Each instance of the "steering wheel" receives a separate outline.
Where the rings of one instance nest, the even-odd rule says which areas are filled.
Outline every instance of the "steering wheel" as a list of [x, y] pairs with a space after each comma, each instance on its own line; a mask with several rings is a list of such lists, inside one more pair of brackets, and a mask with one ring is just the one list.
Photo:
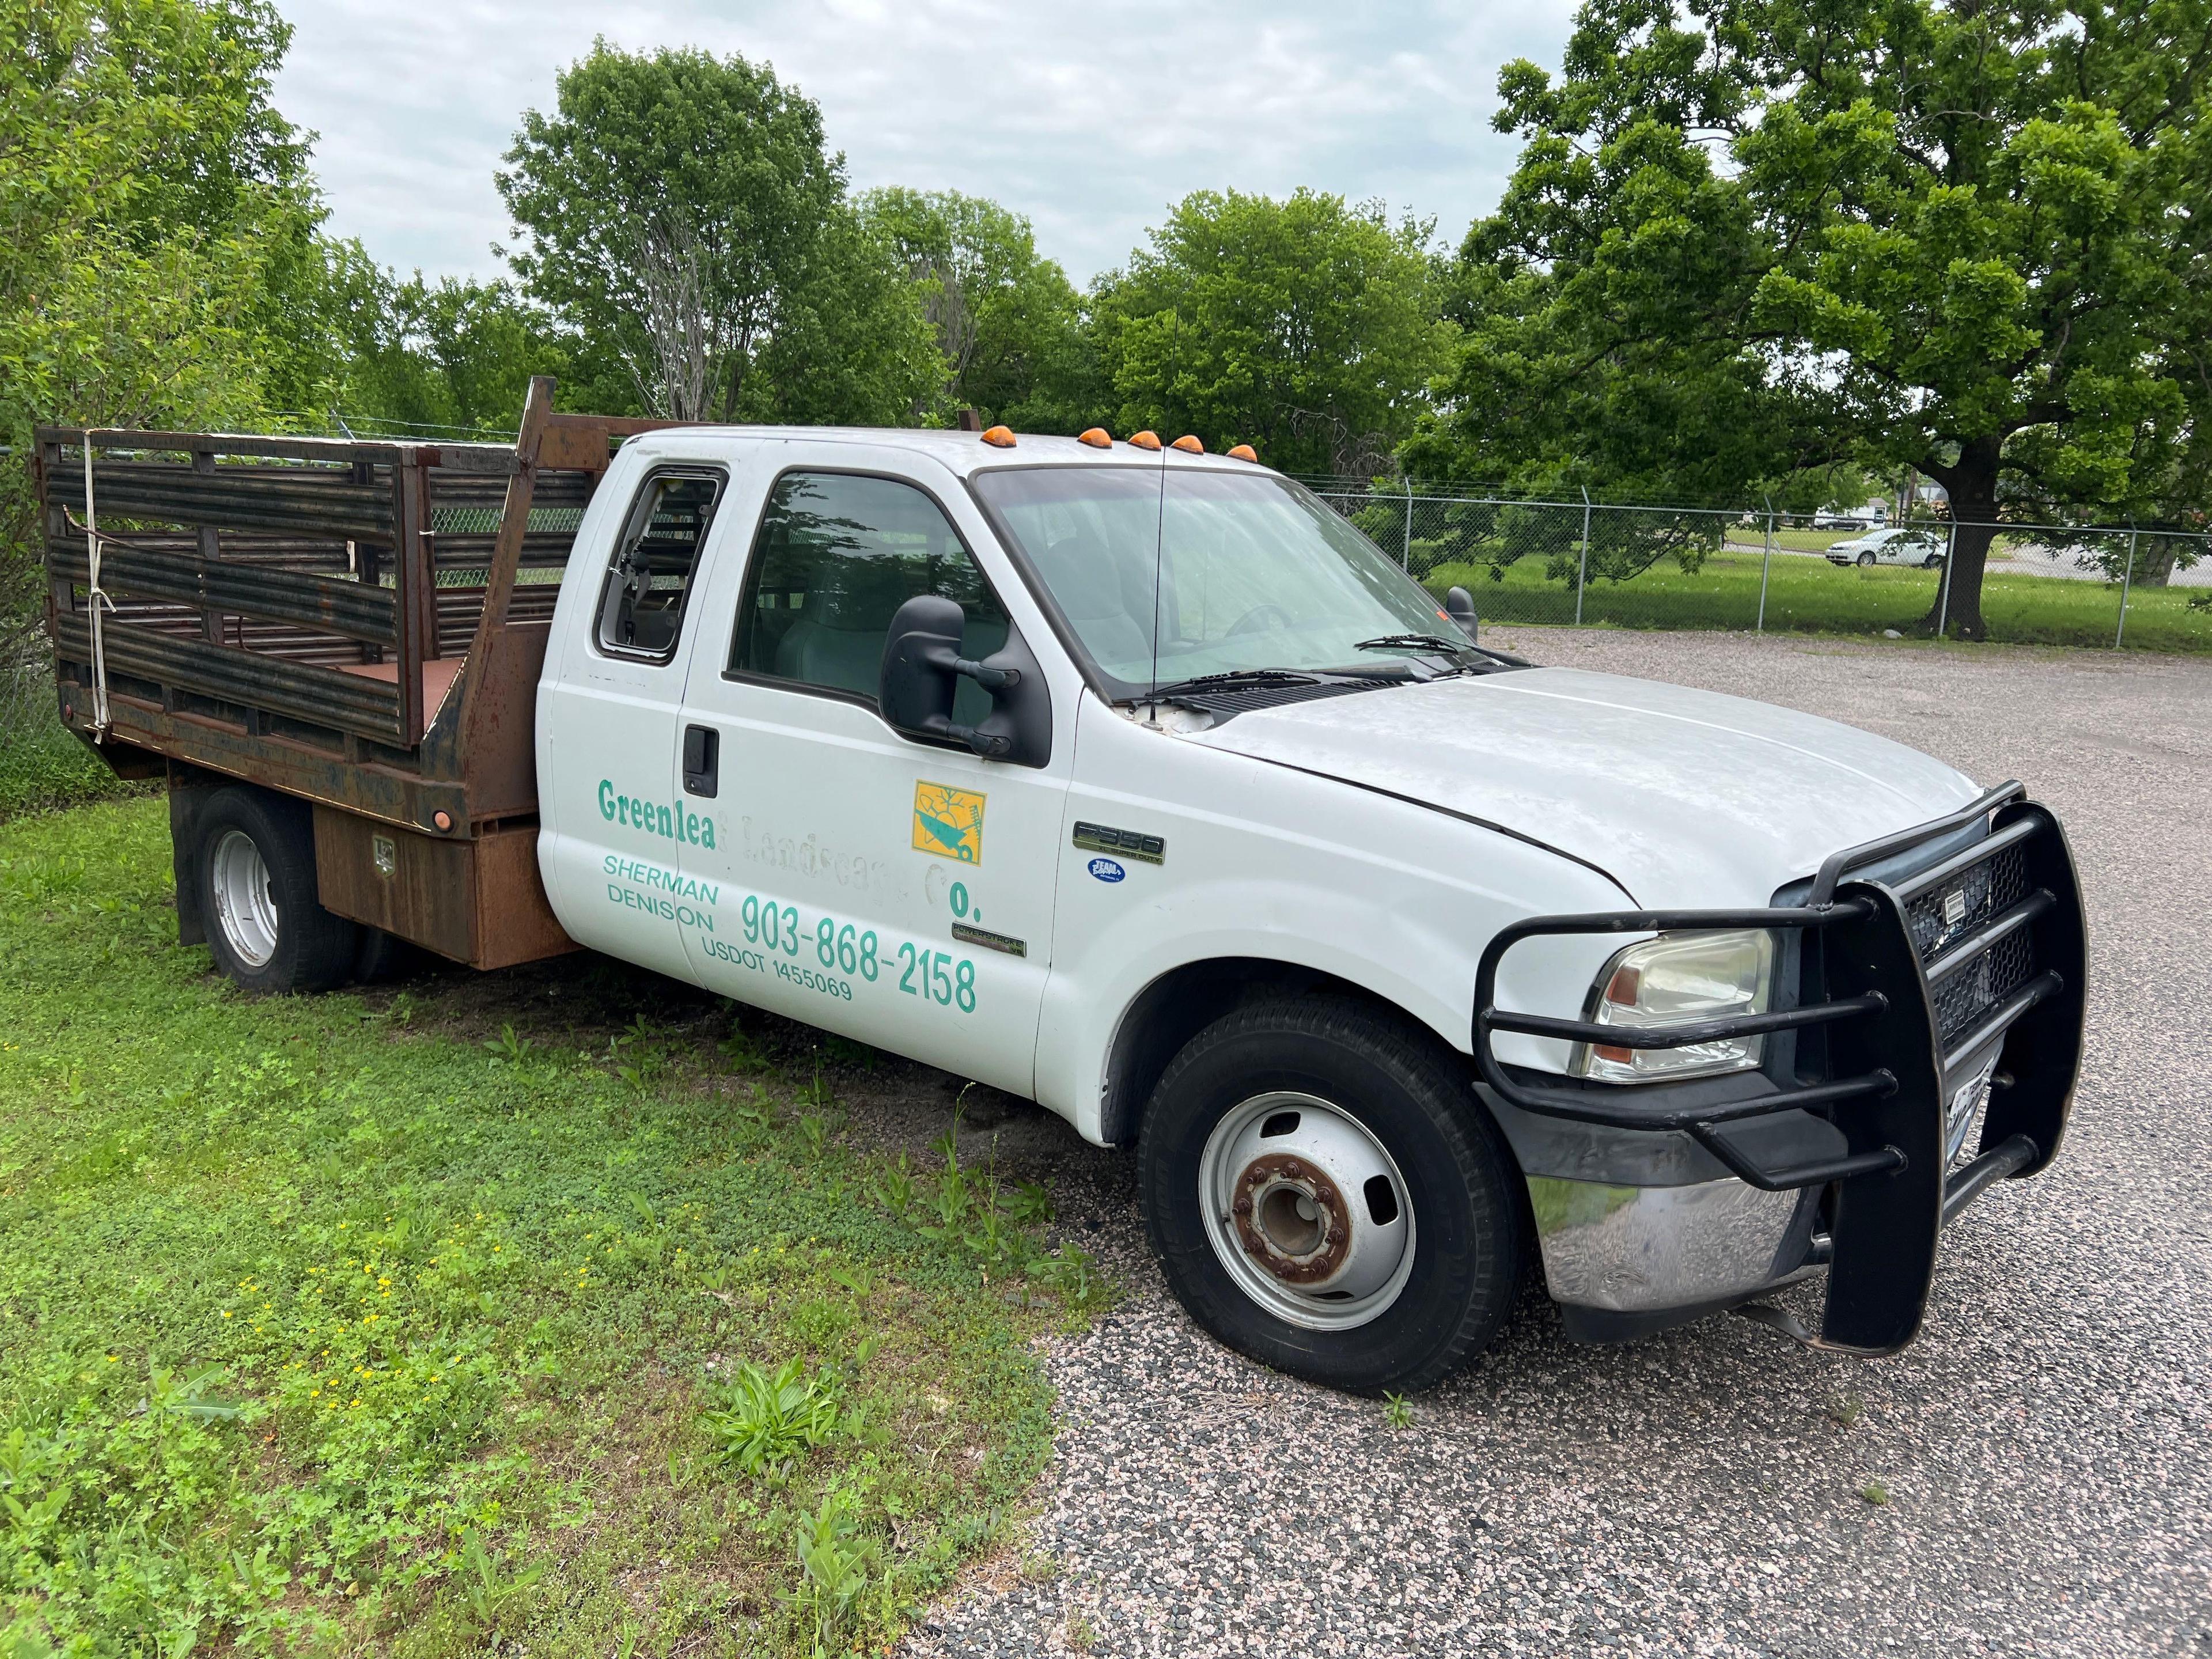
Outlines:
[[1233, 637], [1258, 632], [1286, 629], [1293, 626], [1292, 620], [1282, 607], [1272, 603], [1264, 603], [1250, 609], [1226, 630], [1225, 637]]

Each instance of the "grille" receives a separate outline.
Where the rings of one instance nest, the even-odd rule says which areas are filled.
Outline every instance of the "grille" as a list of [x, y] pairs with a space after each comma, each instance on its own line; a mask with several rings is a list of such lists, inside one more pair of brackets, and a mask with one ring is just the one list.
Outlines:
[[[1913, 899], [1907, 907], [1907, 918], [1923, 964], [1947, 957], [1956, 942], [1986, 925], [2027, 896], [2028, 884], [2025, 855], [2016, 845], [1959, 873], [1942, 886]], [[1947, 1049], [2035, 975], [2030, 935], [2023, 931], [2014, 933], [1982, 953], [1981, 959], [1956, 970], [1935, 991], [1934, 1009], [1939, 1038]]]
[[2027, 896], [2027, 884], [2024, 852], [2017, 845], [2006, 848], [1992, 859], [1968, 867], [1940, 887], [1914, 899], [1906, 908], [1916, 945], [1925, 963], [1942, 955], [1954, 940], [1980, 927]]

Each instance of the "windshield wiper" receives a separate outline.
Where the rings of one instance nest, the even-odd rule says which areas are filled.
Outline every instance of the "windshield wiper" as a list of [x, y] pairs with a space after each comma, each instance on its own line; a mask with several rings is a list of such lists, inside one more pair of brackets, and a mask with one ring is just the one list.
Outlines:
[[1439, 635], [1416, 632], [1382, 635], [1357, 642], [1352, 648], [1364, 650], [1414, 647], [1435, 651], [1456, 656], [1473, 648], [1470, 643], [1463, 639], [1456, 642]]
[[1153, 695], [1166, 696], [1193, 690], [1231, 686], [1255, 686], [1323, 683], [1335, 677], [1310, 672], [1277, 668], [1250, 668], [1215, 672], [1162, 684]]

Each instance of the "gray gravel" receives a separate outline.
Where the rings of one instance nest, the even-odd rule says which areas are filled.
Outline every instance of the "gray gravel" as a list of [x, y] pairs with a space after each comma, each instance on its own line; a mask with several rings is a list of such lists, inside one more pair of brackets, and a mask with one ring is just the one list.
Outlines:
[[1042, 1120], [1013, 1126], [1064, 1182], [1066, 1209], [1121, 1273], [1129, 1298], [1098, 1329], [1050, 1350], [1061, 1431], [1028, 1540], [931, 1613], [907, 1646], [912, 1655], [1133, 1654], [2212, 1655], [2212, 662], [2019, 650], [1882, 647], [1735, 636], [1498, 630], [1497, 640], [1545, 662], [1638, 673], [1775, 701], [1849, 720], [1937, 753], [1987, 782], [2020, 775], [2068, 822], [2090, 896], [2094, 959], [2089, 1057], [2067, 1149], [2050, 1176], [1993, 1191], [1947, 1237], [1925, 1335], [1904, 1356], [1869, 1364], [1814, 1355], [1726, 1316], [1623, 1348], [1570, 1345], [1544, 1298], [1532, 1296], [1494, 1351], [1412, 1405], [1412, 1426], [1392, 1430], [1377, 1407], [1285, 1380], [1216, 1346], [1181, 1314], [1146, 1260], [1127, 1161], [1088, 1152]]

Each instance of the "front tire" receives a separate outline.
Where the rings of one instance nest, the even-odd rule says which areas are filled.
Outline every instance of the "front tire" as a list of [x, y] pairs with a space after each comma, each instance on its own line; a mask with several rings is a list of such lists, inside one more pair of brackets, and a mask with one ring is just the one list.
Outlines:
[[1425, 1036], [1350, 1000], [1271, 997], [1236, 1010], [1194, 1037], [1163, 1074], [1147, 1110], [1139, 1147], [1141, 1195], [1152, 1243], [1170, 1286], [1194, 1320], [1226, 1345], [1279, 1370], [1353, 1393], [1423, 1388], [1437, 1382], [1492, 1341], [1521, 1289], [1525, 1253], [1516, 1168], [1501, 1137], [1445, 1055]]
[[346, 981], [356, 965], [357, 925], [325, 910], [319, 902], [311, 817], [306, 806], [288, 798], [247, 787], [226, 787], [210, 797], [202, 811], [194, 870], [209, 946], [217, 967], [244, 990], [266, 994], [322, 991]]
[[1876, 563], [1876, 556], [1873, 552], [1862, 552], [1857, 556], [1856, 562], [1860, 568], [1869, 568]]

